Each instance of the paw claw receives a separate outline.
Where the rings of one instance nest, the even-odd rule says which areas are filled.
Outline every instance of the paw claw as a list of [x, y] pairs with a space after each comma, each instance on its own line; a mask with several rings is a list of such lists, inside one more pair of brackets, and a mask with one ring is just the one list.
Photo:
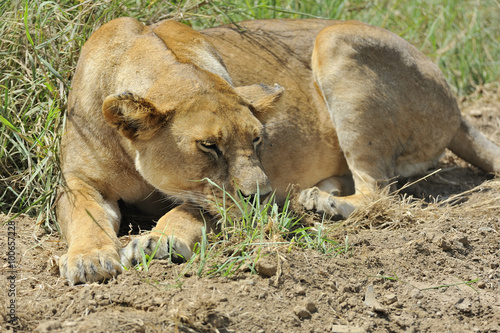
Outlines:
[[152, 234], [148, 234], [134, 239], [124, 248], [122, 250], [120, 255], [122, 264], [126, 267], [132, 267], [143, 261], [142, 260], [143, 253], [149, 256], [154, 254], [154, 258], [161, 259], [167, 258], [169, 254], [169, 243], [167, 237], [160, 237], [156, 235]]
[[75, 253], [71, 251], [61, 257], [59, 263], [60, 275], [68, 281], [70, 285], [81, 283], [101, 282], [111, 278], [122, 272], [123, 268], [118, 259], [118, 251], [113, 247], [102, 249], [97, 249]]
[[192, 249], [188, 247], [185, 243], [181, 241], [178, 238], [171, 236], [160, 235], [152, 233], [134, 239], [124, 248], [122, 250], [120, 254], [122, 264], [126, 267], [132, 267], [143, 261], [142, 260], [143, 253], [149, 256], [153, 254], [155, 259], [165, 259], [171, 257], [173, 262], [182, 262], [188, 259], [192, 256]]

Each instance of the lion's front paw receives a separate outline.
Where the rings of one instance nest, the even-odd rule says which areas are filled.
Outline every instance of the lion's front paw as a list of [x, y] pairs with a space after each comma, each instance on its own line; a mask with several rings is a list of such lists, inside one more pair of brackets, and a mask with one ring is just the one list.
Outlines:
[[156, 259], [165, 259], [171, 257], [174, 262], [181, 262], [188, 259], [192, 256], [192, 250], [186, 246], [183, 242], [175, 237], [156, 234], [155, 233], [151, 233], [134, 239], [121, 251], [121, 261], [124, 266], [129, 267], [134, 266], [143, 261], [145, 254]]
[[61, 277], [66, 278], [71, 285], [82, 283], [101, 282], [111, 278], [122, 272], [123, 268], [120, 261], [119, 253], [114, 246], [109, 246], [99, 249], [93, 249], [86, 251], [72, 249], [66, 254], [61, 257], [59, 261], [59, 268]]

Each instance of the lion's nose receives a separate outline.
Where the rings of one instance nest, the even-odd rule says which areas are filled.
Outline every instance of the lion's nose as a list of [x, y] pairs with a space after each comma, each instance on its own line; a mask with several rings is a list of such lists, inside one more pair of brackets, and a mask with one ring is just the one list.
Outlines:
[[260, 165], [259, 161], [255, 157], [254, 159], [242, 158], [235, 163], [231, 171], [235, 185], [238, 190], [244, 197], [255, 196], [264, 196], [269, 194], [272, 190], [271, 184], [269, 179]]
[[270, 194], [272, 190], [270, 182], [268, 178], [262, 172], [262, 176], [258, 180], [254, 180], [254, 182], [242, 183], [238, 184], [240, 185], [239, 191], [242, 195], [242, 196], [246, 198], [251, 197], [266, 197]]

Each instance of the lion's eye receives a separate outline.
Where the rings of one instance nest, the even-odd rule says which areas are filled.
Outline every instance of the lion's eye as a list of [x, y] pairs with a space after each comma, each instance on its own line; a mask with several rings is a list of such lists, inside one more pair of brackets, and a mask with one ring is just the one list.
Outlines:
[[256, 147], [262, 142], [262, 138], [260, 137], [256, 137], [253, 141], [254, 147]]
[[222, 154], [221, 150], [219, 148], [216, 143], [209, 141], [199, 141], [198, 144], [199, 147], [202, 151], [213, 154], [216, 157], [220, 157]]

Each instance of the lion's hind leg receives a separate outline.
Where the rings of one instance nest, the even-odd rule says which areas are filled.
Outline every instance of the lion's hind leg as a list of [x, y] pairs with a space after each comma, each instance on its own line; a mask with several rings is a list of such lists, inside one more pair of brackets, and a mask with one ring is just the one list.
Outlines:
[[419, 51], [398, 36], [383, 29], [351, 21], [343, 24], [333, 25], [324, 29], [317, 36], [312, 56], [313, 77], [327, 107], [337, 133], [338, 141], [354, 180], [355, 194], [344, 197], [331, 197], [311, 191], [307, 201], [310, 205], [313, 201], [317, 210], [336, 212], [344, 217], [357, 208], [367, 204], [379, 189], [387, 186], [389, 179], [424, 172], [443, 152], [455, 135], [460, 124], [460, 111], [443, 75], [437, 67]]

